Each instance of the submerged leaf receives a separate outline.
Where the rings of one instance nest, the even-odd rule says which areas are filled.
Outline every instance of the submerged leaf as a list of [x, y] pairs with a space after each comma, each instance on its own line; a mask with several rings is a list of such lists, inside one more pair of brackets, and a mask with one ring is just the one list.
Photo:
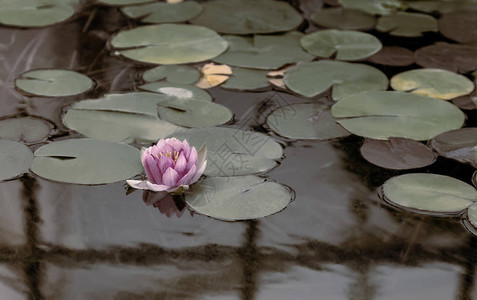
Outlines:
[[477, 162], [476, 157], [477, 153], [476, 149], [477, 145], [477, 128], [463, 128], [450, 131], [440, 134], [430, 141], [430, 144], [435, 151], [440, 155], [449, 158], [454, 159], [461, 162], [470, 164], [477, 168]]
[[466, 73], [477, 69], [477, 46], [454, 44], [440, 42], [435, 44], [418, 49], [415, 54], [416, 58], [416, 63], [421, 66], [427, 68], [437, 68], [444, 69], [455, 72]]
[[185, 1], [187, 2], [171, 3], [157, 2], [134, 6], [129, 6], [121, 8], [121, 11], [127, 16], [131, 18], [140, 18], [141, 21], [147, 23], [174, 23], [187, 21], [195, 17], [201, 13], [202, 9], [202, 5], [194, 1]]
[[33, 161], [33, 154], [30, 148], [18, 142], [7, 140], [0, 140], [0, 181], [2, 181], [14, 178], [22, 174], [27, 172], [31, 165]]
[[448, 38], [463, 44], [473, 44], [477, 43], [477, 11], [461, 11], [443, 15], [439, 20], [438, 23], [441, 34]]

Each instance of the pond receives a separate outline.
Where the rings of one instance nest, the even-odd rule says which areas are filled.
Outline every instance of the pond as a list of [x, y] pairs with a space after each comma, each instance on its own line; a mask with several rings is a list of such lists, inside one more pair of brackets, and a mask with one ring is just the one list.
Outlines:
[[[0, 4], [0, 107], [0, 294], [2, 299], [464, 299], [476, 299], [477, 197], [477, 96], [474, 90], [477, 65], [477, 2], [471, 0], [441, 1], [357, 0], [251, 1], [247, 0], [209, 1], [101, 0], [7, 0]], [[154, 180], [144, 174], [139, 150], [167, 137], [185, 139], [199, 152], [204, 143], [207, 148], [207, 167], [199, 181], [173, 195], [131, 188], [125, 180]]]

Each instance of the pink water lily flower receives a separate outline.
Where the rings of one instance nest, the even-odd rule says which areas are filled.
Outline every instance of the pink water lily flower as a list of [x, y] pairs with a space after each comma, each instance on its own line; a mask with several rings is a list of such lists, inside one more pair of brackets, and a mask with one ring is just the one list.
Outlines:
[[196, 182], [204, 172], [206, 165], [206, 148], [204, 144], [198, 153], [194, 147], [190, 147], [186, 139], [182, 142], [175, 138], [162, 139], [155, 145], [148, 148], [144, 148], [141, 154], [141, 158], [147, 177], [148, 181], [130, 180], [126, 182], [133, 188], [158, 192], [165, 192], [180, 193], [184, 190], [188, 189], [190, 185]]

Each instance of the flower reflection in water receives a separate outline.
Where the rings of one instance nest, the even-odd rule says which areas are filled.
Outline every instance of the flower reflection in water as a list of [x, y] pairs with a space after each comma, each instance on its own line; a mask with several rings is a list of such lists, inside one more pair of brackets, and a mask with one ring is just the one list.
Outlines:
[[[144, 190], [142, 196], [144, 203], [149, 206], [154, 206], [159, 210], [161, 214], [165, 214], [169, 218], [176, 214], [177, 217], [181, 217], [187, 209], [181, 195], [172, 195], [166, 192], [160, 192], [158, 193], [147, 190]], [[193, 216], [193, 212], [191, 210], [190, 215]]]

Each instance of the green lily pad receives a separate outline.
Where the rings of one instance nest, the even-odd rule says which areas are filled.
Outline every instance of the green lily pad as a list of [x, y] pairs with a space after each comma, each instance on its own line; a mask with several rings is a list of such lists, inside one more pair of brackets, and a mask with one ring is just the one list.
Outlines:
[[332, 28], [348, 30], [366, 30], [373, 29], [376, 22], [376, 19], [372, 16], [363, 12], [358, 10], [348, 9], [344, 9], [340, 7], [335, 8], [329, 8], [321, 9], [312, 14], [310, 18], [313, 23], [320, 26], [328, 28]]
[[35, 96], [56, 97], [71, 96], [83, 93], [93, 88], [94, 84], [92, 80], [84, 75], [70, 70], [48, 69], [43, 70], [34, 70], [26, 72], [19, 76], [21, 77], [15, 80], [15, 84], [16, 88], [22, 91]]
[[276, 142], [268, 136], [257, 132], [247, 131], [236, 128], [212, 127], [208, 128], [198, 128], [176, 133], [171, 136], [182, 140], [186, 138], [190, 145], [199, 149], [203, 144], [207, 144], [207, 166], [204, 174], [210, 176], [233, 176], [246, 175], [266, 172], [277, 166], [277, 160], [281, 159], [283, 152], [282, 147]]
[[186, 2], [172, 3], [157, 2], [134, 6], [129, 6], [121, 8], [121, 11], [127, 16], [131, 18], [140, 18], [141, 21], [147, 23], [175, 23], [188, 21], [201, 13], [202, 9], [202, 5], [194, 1], [184, 1]]
[[143, 168], [141, 162], [139, 149], [120, 143], [90, 139], [69, 139], [51, 143], [41, 147], [35, 151], [34, 156], [33, 164], [31, 168], [32, 172], [44, 178], [56, 181], [79, 184], [101, 184], [110, 183], [127, 179], [143, 172]]
[[397, 206], [415, 211], [424, 213], [445, 215], [446, 214], [459, 214], [477, 200], [477, 192], [475, 188], [468, 184], [452, 177], [434, 174], [424, 173], [415, 173], [397, 176], [390, 179], [383, 184], [382, 189], [385, 200]]
[[466, 218], [463, 223], [466, 228], [467, 229], [472, 233], [475, 235], [477, 235], [477, 206], [475, 202], [473, 204], [469, 206], [467, 211]]
[[446, 70], [438, 69], [418, 69], [400, 73], [391, 78], [390, 84], [394, 90], [411, 92], [415, 94], [448, 100], [471, 93], [474, 89], [474, 83], [464, 76]]
[[377, 30], [385, 32], [389, 32], [390, 35], [406, 37], [417, 37], [422, 36], [422, 33], [427, 32], [437, 32], [438, 30], [437, 20], [433, 17], [425, 14], [415, 13], [397, 12], [397, 13], [380, 17], [376, 26]]
[[108, 5], [111, 6], [116, 6], [133, 5], [142, 4], [157, 1], [155, 0], [95, 0], [102, 4]]
[[139, 89], [146, 91], [157, 93], [180, 99], [187, 100], [191, 100], [212, 101], [212, 98], [209, 93], [195, 86], [186, 84], [174, 83], [161, 81], [159, 82], [154, 82], [146, 84], [139, 86]]
[[161, 119], [175, 124], [180, 126], [189, 127], [206, 127], [220, 125], [228, 122], [233, 118], [233, 114], [227, 107], [209, 101], [174, 99], [159, 102], [158, 110], [158, 114]]
[[142, 75], [143, 80], [147, 82], [152, 82], [161, 80], [165, 79], [169, 82], [173, 83], [186, 84], [191, 84], [197, 81], [200, 77], [200, 72], [196, 69], [192, 67], [188, 66], [180, 65], [163, 65], [152, 69], [146, 70]]
[[464, 44], [473, 44], [477, 43], [477, 13], [474, 11], [460, 11], [452, 13], [446, 14], [441, 17], [438, 22], [439, 30], [441, 34], [450, 39]]
[[279, 68], [287, 64], [294, 63], [300, 61], [311, 61], [315, 57], [302, 50], [299, 41], [304, 35], [295, 31], [287, 34], [271, 36], [256, 35], [252, 38], [235, 36], [224, 36], [230, 45], [229, 49], [221, 55], [212, 60], [216, 62], [229, 65], [257, 69], [274, 69]]
[[66, 113], [63, 117], [63, 122], [67, 127], [80, 133], [88, 137], [104, 140], [132, 143], [135, 142], [157, 142], [160, 138], [164, 138], [173, 133], [185, 129], [168, 122], [160, 119], [157, 115], [157, 106], [161, 101], [171, 100], [167, 96], [151, 93], [129, 93], [127, 94], [116, 94], [108, 95], [104, 98], [97, 100], [86, 100], [75, 103]]
[[345, 129], [357, 135], [374, 139], [385, 140], [391, 137], [401, 137], [416, 140], [427, 140], [447, 131], [460, 128], [465, 120], [465, 115], [455, 106], [450, 103], [437, 99], [403, 92], [383, 91], [370, 91], [353, 95], [333, 105], [332, 114]]
[[233, 73], [225, 83], [220, 86], [227, 89], [244, 90], [255, 90], [266, 87], [270, 86], [267, 76], [268, 71], [264, 70], [258, 70], [235, 67], [232, 69]]
[[0, 181], [12, 179], [27, 172], [31, 165], [33, 161], [33, 154], [30, 148], [21, 143], [13, 141], [7, 140], [0, 140]]
[[325, 60], [306, 63], [301, 63], [287, 71], [284, 78], [284, 82], [288, 88], [297, 93], [306, 97], [314, 97], [324, 92], [332, 87], [332, 96], [333, 100], [337, 101], [356, 93], [372, 90], [386, 90], [388, 85], [388, 80], [385, 74], [373, 67], [367, 65]]
[[199, 183], [192, 186], [191, 190], [185, 192], [185, 200], [190, 209], [198, 213], [221, 220], [231, 221], [253, 219], [264, 217], [278, 212], [284, 209], [293, 199], [293, 195], [289, 189], [275, 182], [267, 181], [263, 178], [250, 175], [249, 176], [233, 177], [210, 177], [206, 178]]
[[303, 48], [310, 53], [320, 57], [329, 58], [336, 54], [336, 59], [341, 60], [358, 60], [367, 58], [378, 52], [382, 47], [381, 43], [377, 38], [370, 34], [357, 31], [329, 29], [319, 31], [306, 35], [300, 41]]
[[436, 160], [436, 156], [430, 148], [419, 142], [404, 138], [390, 138], [389, 141], [375, 140], [366, 140], [360, 149], [362, 156], [369, 162], [380, 167], [391, 169], [400, 170], [420, 168], [430, 165]]
[[460, 11], [477, 10], [477, 3], [471, 0], [469, 1], [464, 0], [460, 1], [453, 1], [445, 0], [439, 1], [435, 0], [431, 1], [427, 0], [425, 1], [408, 1], [407, 4], [409, 7], [415, 10], [428, 13], [438, 12], [444, 14], [456, 11]]
[[52, 25], [67, 20], [75, 14], [74, 6], [78, 4], [78, 0], [2, 0], [0, 7], [0, 23], [5, 25], [21, 27], [42, 27]]
[[452, 44], [442, 42], [418, 49], [415, 54], [416, 58], [416, 63], [421, 66], [427, 68], [436, 68], [445, 69], [453, 72], [466, 73], [477, 69], [477, 47], [475, 46], [458, 44]]
[[313, 139], [324, 140], [348, 136], [350, 133], [344, 129], [341, 125], [337, 124], [336, 121], [331, 114], [328, 106], [323, 105], [316, 103], [307, 103], [305, 104], [295, 104], [281, 107], [274, 111], [267, 117], [266, 124], [276, 133], [281, 136], [294, 139]]
[[111, 45], [124, 57], [140, 62], [154, 64], [179, 64], [204, 61], [216, 57], [227, 49], [228, 43], [214, 31], [201, 26], [180, 24], [162, 24], [158, 25], [143, 26], [120, 32], [111, 40]]
[[394, 66], [407, 66], [412, 65], [415, 61], [414, 52], [406, 48], [394, 46], [384, 46], [380, 51], [367, 59], [368, 61], [376, 64]]
[[229, 34], [242, 34], [271, 33], [289, 31], [295, 29], [302, 23], [303, 19], [301, 15], [292, 7], [288, 3], [280, 1], [259, 0], [255, 1], [245, 0], [217, 0], [203, 3], [203, 12], [197, 17], [191, 20], [191, 23], [208, 27], [218, 32]]
[[439, 155], [449, 158], [454, 159], [461, 162], [470, 164], [477, 168], [477, 162], [476, 157], [477, 153], [476, 149], [477, 145], [477, 128], [463, 128], [454, 130], [443, 133], [437, 136], [429, 142], [431, 146]]
[[24, 117], [20, 118], [11, 118], [0, 120], [0, 139], [6, 139], [29, 144], [35, 143], [43, 141], [47, 139], [50, 133], [53, 128], [53, 125], [39, 118], [29, 117]]
[[360, 10], [370, 14], [385, 15], [389, 14], [401, 9], [406, 8], [403, 2], [399, 0], [337, 0], [344, 8]]

